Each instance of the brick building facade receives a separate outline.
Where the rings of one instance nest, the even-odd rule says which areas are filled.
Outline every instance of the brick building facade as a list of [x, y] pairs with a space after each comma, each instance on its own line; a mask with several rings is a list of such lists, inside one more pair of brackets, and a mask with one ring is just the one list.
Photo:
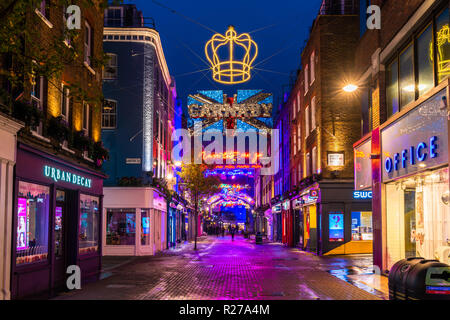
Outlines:
[[[17, 138], [14, 189], [9, 221], [12, 229], [11, 238], [5, 241], [12, 243], [10, 285], [6, 290], [6, 298], [18, 298], [51, 293], [65, 284], [67, 266], [80, 265], [82, 281], [98, 276], [101, 266], [100, 226], [101, 218], [97, 213], [101, 211], [104, 177], [100, 168], [108, 153], [101, 145], [100, 123], [102, 98], [102, 53], [103, 13], [100, 0], [90, 4], [85, 1], [74, 1], [80, 8], [80, 28], [68, 33], [66, 8], [54, 2], [42, 1], [33, 9], [29, 3], [22, 22], [34, 37], [24, 40], [24, 53], [6, 53], [1, 68], [5, 71], [16, 71], [23, 83], [13, 85], [11, 78], [3, 77], [1, 82], [3, 111], [24, 122], [24, 128], [19, 131]], [[18, 55], [29, 58], [32, 71], [24, 73]], [[14, 15], [19, 8], [13, 8], [8, 14]], [[39, 60], [36, 56], [50, 58]]]

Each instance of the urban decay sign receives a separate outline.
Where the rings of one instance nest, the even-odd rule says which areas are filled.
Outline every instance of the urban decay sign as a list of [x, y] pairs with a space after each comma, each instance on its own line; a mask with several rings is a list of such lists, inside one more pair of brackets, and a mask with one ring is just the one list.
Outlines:
[[445, 96], [445, 89], [411, 111], [395, 122], [382, 130], [382, 143], [383, 181], [394, 179], [425, 169], [431, 168], [448, 163], [447, 111], [442, 108], [442, 101]]
[[44, 176], [51, 179], [56, 182], [65, 182], [77, 185], [88, 188], [91, 188], [92, 182], [92, 180], [88, 178], [72, 173], [64, 171], [63, 170], [48, 166], [44, 166]]

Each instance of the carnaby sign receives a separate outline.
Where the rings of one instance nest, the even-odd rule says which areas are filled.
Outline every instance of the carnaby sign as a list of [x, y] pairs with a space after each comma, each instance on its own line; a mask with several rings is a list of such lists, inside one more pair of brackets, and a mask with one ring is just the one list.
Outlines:
[[260, 93], [238, 103], [236, 95], [233, 97], [227, 97], [225, 94], [223, 98], [224, 103], [219, 103], [201, 94], [192, 95], [188, 96], [198, 103], [190, 104], [188, 107], [190, 117], [196, 119], [201, 118], [206, 119], [217, 118], [215, 119], [236, 118], [270, 118], [271, 116], [273, 106], [272, 103], [264, 103], [262, 102], [272, 95], [271, 94], [265, 93]]

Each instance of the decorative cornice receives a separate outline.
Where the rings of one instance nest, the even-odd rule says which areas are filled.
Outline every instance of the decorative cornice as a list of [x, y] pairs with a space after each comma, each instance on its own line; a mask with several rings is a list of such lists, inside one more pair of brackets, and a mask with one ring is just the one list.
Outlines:
[[[168, 88], [171, 84], [171, 77], [168, 68], [166, 60], [163, 52], [161, 40], [159, 34], [156, 30], [149, 28], [117, 28], [105, 27], [104, 30], [104, 42], [131, 42], [144, 43], [152, 45], [156, 50], [159, 63], [163, 71], [163, 75]], [[120, 39], [120, 36], [137, 36], [137, 39]], [[106, 38], [105, 36], [113, 36], [112, 39]], [[118, 36], [118, 39], [114, 39], [114, 36]], [[139, 39], [139, 35], [143, 37], [143, 39]]]

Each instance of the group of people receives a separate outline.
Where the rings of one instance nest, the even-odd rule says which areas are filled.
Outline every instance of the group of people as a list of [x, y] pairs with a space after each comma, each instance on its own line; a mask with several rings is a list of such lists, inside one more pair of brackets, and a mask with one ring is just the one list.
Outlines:
[[224, 238], [226, 230], [230, 234], [233, 241], [234, 241], [234, 237], [237, 232], [238, 234], [238, 228], [234, 225], [232, 225], [230, 224], [227, 229], [226, 227], [217, 225], [209, 227], [208, 234], [214, 234], [218, 237], [221, 233], [222, 238], [223, 236]]

